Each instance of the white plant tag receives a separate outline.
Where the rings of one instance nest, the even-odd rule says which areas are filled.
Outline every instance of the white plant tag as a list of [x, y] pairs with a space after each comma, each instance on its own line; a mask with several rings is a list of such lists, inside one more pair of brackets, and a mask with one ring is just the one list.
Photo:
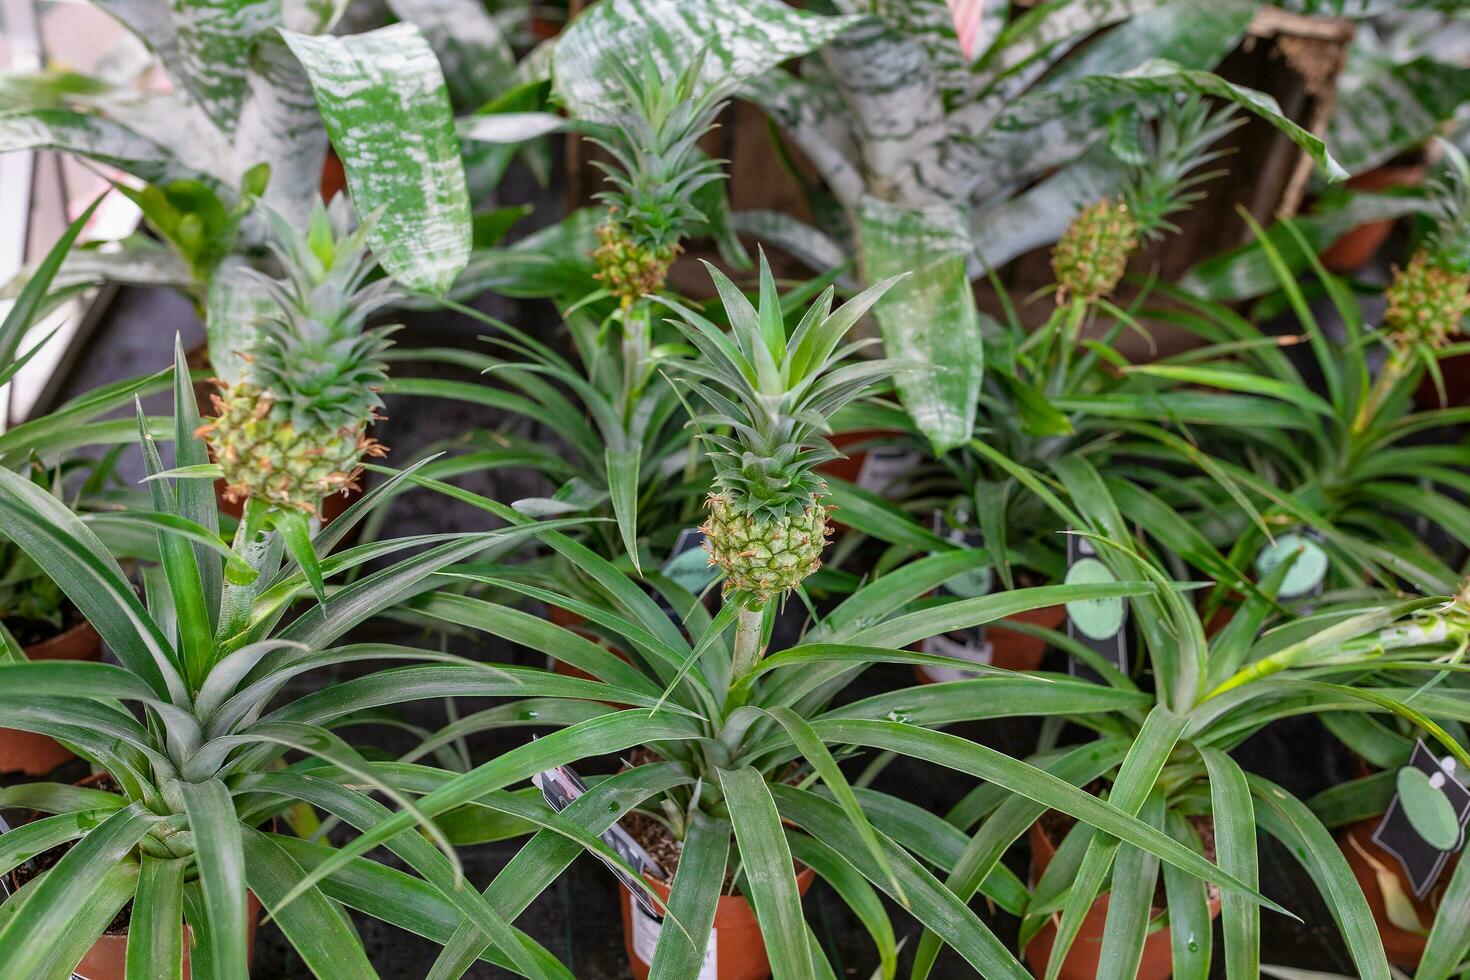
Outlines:
[[[648, 915], [635, 903], [632, 907], [632, 944], [635, 957], [644, 965], [651, 965], [663, 924], [660, 920]], [[711, 929], [702, 964], [698, 973], [692, 980], [718, 980], [718, 929]]]
[[[954, 638], [956, 634], [941, 634], [921, 640], [921, 652], [969, 661], [981, 665], [990, 665], [993, 661], [993, 644], [981, 635], [977, 644]], [[978, 672], [930, 664], [921, 666], [926, 676], [936, 682], [943, 682], [968, 679], [978, 676]], [[975, 635], [968, 632], [957, 635], [970, 639], [975, 639]]]
[[858, 474], [856, 484], [859, 488], [879, 494], [898, 489], [919, 464], [921, 460], [917, 452], [901, 447], [879, 445], [868, 450]]
[[[560, 766], [534, 775], [530, 781], [541, 791], [549, 806], [558, 812], [562, 811], [574, 800], [586, 792], [586, 786], [569, 766]], [[613, 823], [599, 838], [630, 866], [640, 873], [648, 872], [661, 879], [665, 877], [660, 866], [634, 838], [617, 823]], [[644, 909], [650, 915], [659, 915], [657, 908], [647, 896], [641, 882], [632, 879], [623, 868], [598, 855], [633, 896], [636, 908]]]

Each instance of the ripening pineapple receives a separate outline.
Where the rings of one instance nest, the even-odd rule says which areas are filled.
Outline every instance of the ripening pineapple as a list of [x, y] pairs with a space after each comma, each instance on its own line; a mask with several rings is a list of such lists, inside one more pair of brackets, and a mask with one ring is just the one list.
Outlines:
[[1220, 156], [1222, 151], [1208, 149], [1241, 122], [1229, 107], [1214, 112], [1201, 98], [1167, 102], [1154, 128], [1144, 127], [1136, 144], [1114, 142], [1113, 149], [1132, 167], [1122, 193], [1087, 205], [1074, 219], [1056, 243], [1052, 258], [1059, 304], [1070, 296], [1090, 302], [1111, 294], [1124, 276], [1128, 262], [1147, 239], [1157, 239], [1166, 231], [1179, 231], [1167, 218], [1204, 196], [1193, 187], [1216, 176], [1218, 172], [1194, 173], [1198, 168]]
[[652, 62], [645, 62], [641, 76], [623, 69], [619, 79], [625, 102], [612, 123], [597, 126], [592, 139], [615, 159], [616, 166], [595, 162], [613, 187], [596, 195], [608, 208], [608, 215], [598, 228], [599, 245], [592, 254], [598, 270], [595, 276], [627, 306], [640, 296], [661, 290], [670, 267], [681, 250], [681, 241], [704, 216], [693, 203], [695, 192], [721, 177], [720, 161], [703, 156], [696, 143], [711, 128], [724, 103], [717, 87], [697, 94], [704, 57], [698, 56], [673, 83], [664, 84]]
[[695, 418], [715, 470], [715, 489], [708, 497], [709, 517], [702, 527], [711, 563], [724, 571], [724, 591], [752, 608], [790, 592], [819, 567], [828, 534], [828, 507], [821, 502], [827, 487], [813, 468], [839, 455], [825, 438], [830, 415], [896, 367], [893, 361], [848, 359], [864, 343], [842, 344], [849, 329], [897, 279], [880, 282], [833, 312], [834, 290], [829, 286], [788, 336], [773, 277], [762, 252], [758, 309], [728, 278], [706, 262], [732, 326], [729, 335], [702, 316], [670, 300], [663, 301], [683, 318], [678, 326], [703, 357], [680, 364], [691, 388], [703, 399], [706, 410]]
[[1140, 243], [1140, 226], [1123, 197], [1103, 199], [1086, 208], [1073, 220], [1054, 247], [1052, 261], [1060, 296], [1070, 295], [1091, 301], [1111, 293], [1123, 276], [1129, 259]]
[[1459, 149], [1447, 141], [1442, 144], [1446, 155], [1447, 177], [1429, 183], [1429, 213], [1435, 223], [1405, 268], [1393, 268], [1393, 276], [1385, 295], [1389, 303], [1384, 318], [1394, 341], [1402, 346], [1418, 344], [1440, 347], [1457, 331], [1470, 308], [1470, 165]]
[[230, 499], [259, 498], [274, 508], [316, 514], [326, 496], [354, 487], [364, 457], [382, 456], [386, 450], [365, 432], [382, 404], [379, 393], [387, 375], [380, 359], [393, 327], [364, 328], [365, 318], [392, 299], [390, 279], [362, 285], [376, 265], [366, 248], [367, 225], [349, 233], [318, 204], [304, 236], [276, 220], [274, 251], [286, 275], [282, 281], [266, 280], [279, 312], [262, 322], [242, 376], [211, 397], [217, 415], [200, 429], [223, 472]]

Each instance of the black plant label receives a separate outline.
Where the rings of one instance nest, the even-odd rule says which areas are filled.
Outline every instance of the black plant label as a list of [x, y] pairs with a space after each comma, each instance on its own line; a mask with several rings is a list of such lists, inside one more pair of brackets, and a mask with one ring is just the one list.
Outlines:
[[[569, 766], [564, 765], [541, 772], [531, 778], [552, 810], [560, 812], [587, 791], [586, 785]], [[616, 822], [615, 823], [599, 836], [602, 841], [640, 875], [646, 872], [661, 880], [667, 877], [660, 866], [636, 840]], [[630, 876], [625, 869], [599, 855], [601, 859], [627, 888], [635, 903], [647, 914], [660, 919], [662, 914], [646, 895], [646, 885]]]
[[[1127, 627], [1127, 606], [1122, 597], [1066, 602], [1068, 636], [1096, 652], [1126, 675], [1129, 671], [1129, 640]], [[1090, 540], [1078, 534], [1069, 534], [1067, 538], [1067, 584], [1096, 584], [1117, 581], [1110, 570], [1097, 556], [1096, 550]], [[1076, 677], [1101, 681], [1098, 673], [1075, 657], [1070, 657], [1069, 672]]]
[[1420, 738], [1416, 744], [1408, 764], [1396, 774], [1397, 791], [1373, 835], [1372, 840], [1396, 858], [1408, 878], [1416, 897], [1422, 899], [1431, 889], [1451, 857], [1463, 848], [1465, 841], [1465, 826], [1470, 817], [1470, 791], [1465, 784], [1465, 777], [1453, 757], [1438, 758]]

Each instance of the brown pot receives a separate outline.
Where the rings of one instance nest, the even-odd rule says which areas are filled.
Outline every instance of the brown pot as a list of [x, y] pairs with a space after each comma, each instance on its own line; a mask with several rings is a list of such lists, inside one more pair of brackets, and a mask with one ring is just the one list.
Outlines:
[[[73, 753], [46, 735], [0, 728], [0, 774], [22, 773], [29, 776], [45, 775], [74, 757]], [[101, 653], [101, 638], [89, 623], [84, 622], [50, 638], [23, 649], [28, 660], [57, 660], [98, 661]]]
[[[706, 970], [688, 980], [764, 980], [770, 976], [770, 967], [760, 927], [752, 908], [745, 898], [739, 895], [722, 895], [718, 898], [710, 944], [715, 951], [715, 972], [712, 978]], [[651, 958], [656, 932], [640, 930], [635, 937], [631, 895], [625, 885], [620, 890], [620, 903], [625, 935], [625, 947], [635, 980], [647, 980], [651, 963], [640, 956], [640, 951]], [[799, 894], [804, 896], [813, 882], [814, 874], [811, 868], [800, 868], [796, 877]], [[646, 880], [662, 900], [668, 902], [670, 885], [646, 876]]]
[[[126, 953], [128, 932], [101, 935], [74, 968], [73, 975], [84, 980], [126, 980]], [[247, 967], [253, 959], [253, 948], [257, 926], [262, 910], [261, 904], [253, 892], [247, 892], [246, 948]], [[183, 980], [190, 979], [190, 946], [192, 942], [191, 930], [186, 926], [184, 934], [182, 974]], [[88, 786], [112, 779], [107, 773], [98, 773], [76, 782], [78, 786]], [[11, 871], [11, 884], [18, 887], [19, 883]]]
[[[612, 647], [602, 638], [584, 627], [587, 622], [584, 617], [560, 607], [547, 604], [548, 618], [553, 624], [569, 630], [601, 646], [625, 660], [626, 656]], [[560, 675], [597, 682], [598, 678], [579, 668], [548, 655], [548, 660], [553, 671]]]
[[344, 166], [334, 149], [329, 146], [323, 162], [322, 172], [319, 183], [319, 193], [323, 202], [330, 203], [335, 196], [347, 189], [347, 184]]
[[[1394, 218], [1366, 223], [1356, 227], [1339, 238], [1320, 255], [1321, 262], [1330, 271], [1341, 274], [1350, 273], [1360, 268], [1374, 256], [1390, 235], [1394, 224]], [[1382, 191], [1397, 187], [1413, 187], [1421, 184], [1426, 172], [1426, 165], [1422, 163], [1380, 167], [1350, 179], [1346, 185], [1348, 189], [1362, 191]]]
[[[116, 934], [105, 934], [98, 939], [75, 967], [74, 975], [89, 980], [126, 980], [126, 952], [128, 933]], [[261, 904], [253, 893], [247, 893], [247, 967], [253, 959], [253, 947], [257, 925], [262, 909]], [[187, 980], [191, 977], [190, 960], [191, 931], [186, 926], [184, 943], [182, 977]]]
[[1415, 898], [1412, 888], [1397, 860], [1371, 839], [1379, 820], [1369, 819], [1352, 824], [1338, 835], [1338, 842], [1366, 898], [1391, 963], [1411, 971], [1418, 965], [1427, 943], [1427, 933], [1422, 934], [1396, 925], [1389, 918], [1380, 875], [1391, 876], [1412, 905], [1415, 915], [1427, 930], [1432, 923], [1458, 857], [1450, 858], [1436, 885], [1424, 899]]
[[[1094, 980], [1099, 975], [1102, 943], [1110, 895], [1104, 893], [1096, 899], [1083, 921], [1081, 929], [1068, 952], [1066, 960], [1059, 973], [1060, 980]], [[1172, 942], [1169, 928], [1165, 927], [1147, 934], [1136, 980], [1167, 980], [1172, 974]], [[1044, 977], [1050, 961], [1052, 947], [1056, 937], [1059, 915], [1054, 914], [1023, 951], [1026, 961], [1035, 975]], [[1035, 886], [1056, 854], [1055, 844], [1039, 819], [1031, 827], [1028, 835], [1031, 851], [1031, 885]], [[1207, 902], [1212, 920], [1220, 914], [1220, 899], [1212, 896]], [[1161, 910], [1153, 909], [1155, 915]]]
[[[991, 625], [986, 628], [986, 637], [991, 646], [990, 666], [1013, 671], [1035, 671], [1039, 668], [1047, 646], [1043, 638], [1009, 629], [999, 625]], [[1065, 607], [1059, 604], [1025, 611], [1007, 617], [999, 622], [1014, 621], [1056, 630], [1065, 620]], [[936, 683], [943, 679], [925, 665], [916, 665], [914, 669], [918, 680], [923, 683]]]

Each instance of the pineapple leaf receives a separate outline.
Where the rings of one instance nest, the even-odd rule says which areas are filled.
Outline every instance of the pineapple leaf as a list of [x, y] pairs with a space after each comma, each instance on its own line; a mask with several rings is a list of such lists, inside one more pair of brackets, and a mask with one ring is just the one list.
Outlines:
[[272, 525], [282, 536], [287, 552], [301, 568], [318, 600], [323, 603], [327, 600], [321, 565], [312, 543], [309, 517], [304, 512], [296, 510], [277, 510], [271, 516]]

